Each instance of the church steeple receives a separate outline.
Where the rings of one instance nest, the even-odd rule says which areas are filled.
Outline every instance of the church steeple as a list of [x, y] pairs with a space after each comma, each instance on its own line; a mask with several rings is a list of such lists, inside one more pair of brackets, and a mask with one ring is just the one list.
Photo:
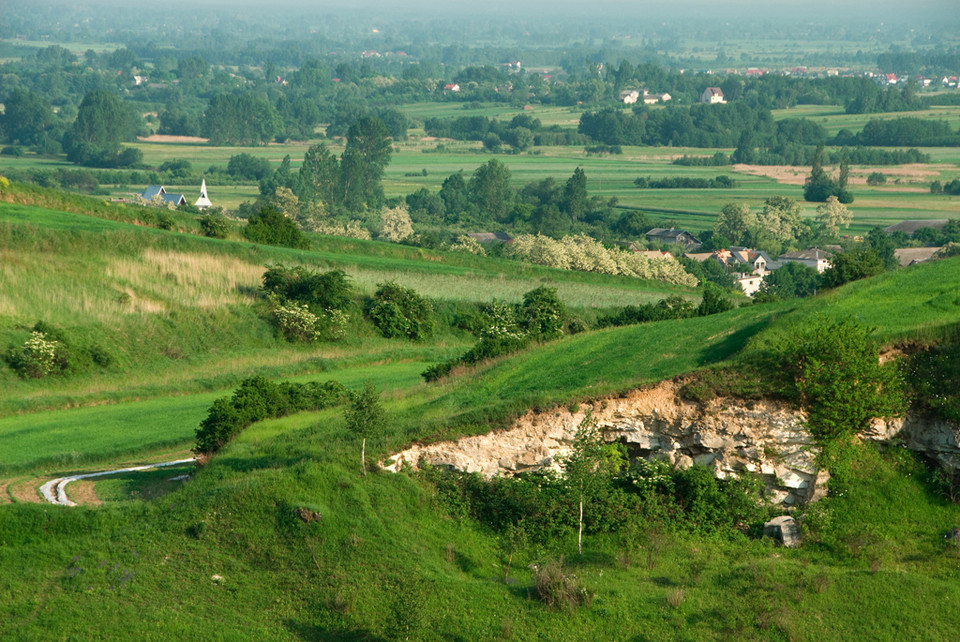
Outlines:
[[201, 192], [199, 199], [196, 201], [195, 206], [202, 210], [213, 206], [208, 197], [206, 188], [205, 179], [202, 179]]

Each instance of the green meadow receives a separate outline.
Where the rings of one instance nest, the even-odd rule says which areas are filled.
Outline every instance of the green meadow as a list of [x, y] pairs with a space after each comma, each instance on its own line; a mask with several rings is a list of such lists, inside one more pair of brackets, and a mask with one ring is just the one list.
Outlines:
[[[504, 428], [528, 411], [572, 406], [705, 369], [731, 373], [815, 315], [860, 318], [887, 344], [936, 343], [960, 323], [960, 258], [922, 265], [851, 284], [806, 301], [749, 306], [706, 317], [589, 331], [535, 346], [427, 384], [419, 375], [428, 366], [462, 353], [474, 340], [449, 322], [469, 306], [495, 299], [517, 301], [528, 288], [550, 284], [574, 312], [587, 318], [618, 306], [695, 293], [658, 283], [533, 267], [505, 260], [348, 239], [312, 237], [310, 250], [298, 251], [199, 237], [192, 217], [175, 214], [176, 232], [138, 225], [138, 209], [39, 190], [24, 190], [19, 198], [48, 205], [0, 203], [0, 346], [21, 341], [39, 318], [58, 325], [76, 346], [99, 344], [115, 356], [111, 366], [37, 381], [21, 380], [4, 367], [0, 378], [0, 637], [15, 639], [83, 638], [97, 636], [199, 639], [773, 639], [899, 639], [921, 630], [932, 639], [948, 639], [960, 624], [952, 605], [960, 596], [960, 555], [942, 539], [960, 520], [960, 508], [943, 498], [929, 468], [904, 450], [856, 447], [843, 490], [804, 510], [804, 547], [789, 551], [758, 535], [754, 525], [712, 530], [685, 516], [644, 514], [634, 534], [590, 530], [578, 555], [575, 530], [510, 551], [504, 535], [475, 520], [428, 476], [379, 472], [359, 475], [359, 440], [347, 431], [341, 407], [254, 423], [201, 467], [187, 466], [73, 482], [66, 493], [85, 505], [72, 509], [39, 505], [35, 487], [50, 477], [184, 456], [209, 405], [251, 373], [282, 381], [340, 381], [353, 391], [369, 381], [383, 392], [387, 429], [367, 442], [367, 462], [380, 460], [404, 446]], [[264, 319], [257, 288], [264, 266], [279, 262], [345, 270], [362, 298], [382, 279], [396, 279], [430, 297], [442, 322], [440, 332], [423, 342], [379, 338], [355, 311], [348, 339], [306, 347], [279, 340]], [[592, 596], [587, 606], [551, 608], [535, 597], [536, 568], [558, 558]]]

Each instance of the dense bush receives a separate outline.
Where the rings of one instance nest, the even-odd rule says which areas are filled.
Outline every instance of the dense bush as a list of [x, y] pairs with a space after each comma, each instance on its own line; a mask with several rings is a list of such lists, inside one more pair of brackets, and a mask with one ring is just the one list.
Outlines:
[[670, 319], [690, 318], [696, 315], [696, 309], [690, 301], [677, 295], [673, 295], [654, 304], [627, 305], [614, 314], [602, 316], [597, 319], [597, 324], [599, 328], [637, 324]]
[[905, 408], [902, 378], [895, 364], [879, 365], [878, 345], [869, 329], [852, 318], [838, 321], [823, 317], [817, 317], [782, 341], [777, 350], [780, 355], [780, 369], [791, 379], [793, 396], [808, 411], [808, 426], [817, 440], [828, 441], [850, 437], [866, 427], [873, 417], [899, 415]]
[[221, 211], [217, 211], [204, 216], [200, 220], [200, 227], [203, 234], [209, 238], [225, 239], [229, 233], [230, 227], [229, 219], [223, 215]]
[[243, 228], [243, 236], [252, 242], [273, 245], [302, 249], [306, 249], [310, 245], [295, 222], [273, 207], [265, 206], [249, 218], [247, 226]]
[[555, 289], [542, 286], [525, 294], [522, 304], [514, 305], [496, 301], [482, 307], [479, 321], [474, 330], [480, 338], [476, 345], [458, 358], [432, 366], [421, 374], [427, 382], [435, 381], [447, 375], [458, 365], [471, 365], [516, 352], [526, 347], [533, 341], [543, 341], [555, 339], [562, 335], [567, 317], [565, 306], [559, 299]]
[[262, 278], [264, 292], [280, 295], [285, 299], [325, 310], [329, 309], [344, 310], [351, 304], [353, 289], [345, 272], [338, 269], [320, 273], [301, 266], [289, 268], [279, 264], [267, 269]]
[[915, 395], [921, 405], [952, 421], [960, 422], [960, 397], [957, 393], [960, 388], [960, 328], [958, 328], [949, 339], [918, 353], [909, 359], [907, 380], [912, 387]]
[[22, 378], [41, 378], [50, 375], [86, 372], [93, 367], [108, 367], [113, 361], [112, 356], [98, 344], [86, 345], [75, 345], [62, 330], [42, 321], [38, 321], [32, 328], [30, 337], [21, 346], [9, 345], [2, 358]]
[[434, 317], [432, 305], [412, 289], [404, 288], [393, 282], [379, 284], [371, 303], [367, 306], [367, 315], [385, 338], [405, 337], [412, 340], [421, 340], [433, 333]]
[[556, 289], [542, 286], [525, 294], [518, 312], [519, 327], [526, 335], [535, 340], [547, 341], [560, 337], [563, 333], [566, 316], [566, 308], [558, 296]]
[[293, 383], [276, 384], [260, 376], [254, 376], [243, 381], [230, 397], [223, 397], [216, 400], [196, 431], [195, 453], [208, 456], [218, 451], [233, 437], [252, 423], [271, 417], [278, 417], [301, 411], [321, 409], [341, 403], [346, 398], [346, 391], [342, 384], [332, 381], [325, 382]]

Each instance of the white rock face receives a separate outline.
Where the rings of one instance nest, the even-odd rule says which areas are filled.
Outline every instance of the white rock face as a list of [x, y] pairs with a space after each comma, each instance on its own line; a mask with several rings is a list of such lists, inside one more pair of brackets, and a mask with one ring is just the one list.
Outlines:
[[[719, 479], [747, 472], [758, 474], [767, 486], [767, 500], [789, 507], [818, 499], [826, 493], [827, 472], [819, 470], [815, 461], [819, 451], [805, 425], [805, 414], [779, 402], [720, 398], [704, 404], [683, 400], [677, 395], [678, 383], [669, 381], [617, 397], [601, 400], [574, 412], [564, 409], [525, 415], [509, 430], [408, 448], [380, 465], [395, 473], [406, 465], [416, 469], [425, 464], [479, 473], [487, 477], [505, 476], [546, 467], [558, 469], [557, 458], [568, 454], [578, 426], [590, 410], [607, 441], [624, 443], [631, 458], [663, 459], [682, 469], [698, 464], [711, 468]], [[876, 422], [864, 437], [879, 441], [896, 439], [947, 464], [960, 469], [960, 433], [954, 424], [909, 417]]]

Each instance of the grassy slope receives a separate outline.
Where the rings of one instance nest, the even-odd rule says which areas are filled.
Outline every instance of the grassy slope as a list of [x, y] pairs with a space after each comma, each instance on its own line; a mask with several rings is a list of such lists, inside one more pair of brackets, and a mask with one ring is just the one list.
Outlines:
[[[800, 551], [773, 550], [767, 541], [668, 534], [654, 570], [616, 565], [620, 544], [606, 537], [587, 537], [584, 557], [574, 556], [574, 541], [557, 542], [554, 551], [525, 551], [514, 563], [515, 585], [502, 584], [503, 560], [495, 540], [474, 525], [451, 520], [427, 487], [403, 475], [358, 476], [358, 444], [345, 430], [337, 409], [264, 422], [251, 427], [179, 491], [149, 504], [134, 501], [97, 509], [55, 510], [22, 504], [0, 508], [0, 635], [26, 640], [90, 635], [92, 621], [102, 637], [138, 634], [162, 637], [409, 639], [628, 639], [760, 637], [766, 639], [901, 638], [919, 630], [932, 639], [951, 637], [960, 620], [952, 605], [960, 596], [958, 557], [943, 549], [940, 533], [960, 520], [960, 510], [932, 496], [924, 471], [908, 458], [863, 454], [858, 464], [863, 482], [852, 485], [846, 497], [829, 499], [822, 510], [826, 523]], [[411, 439], [479, 430], [527, 407], [598, 395], [733, 358], [752, 336], [761, 339], [816, 312], [861, 315], [888, 339], [929, 338], [960, 319], [960, 306], [949, 295], [960, 281], [960, 258], [854, 284], [801, 305], [757, 306], [702, 319], [607, 330], [563, 339], [430, 387], [418, 383], [387, 396], [390, 432], [369, 446], [380, 455]], [[551, 554], [567, 554], [568, 563], [598, 596], [590, 609], [554, 612], [528, 597], [532, 578], [525, 565]], [[296, 506], [307, 506], [323, 514], [319, 522], [305, 525], [293, 514]], [[666, 597], [683, 589], [682, 604], [671, 606]], [[879, 560], [878, 572], [870, 573], [870, 558]]]

